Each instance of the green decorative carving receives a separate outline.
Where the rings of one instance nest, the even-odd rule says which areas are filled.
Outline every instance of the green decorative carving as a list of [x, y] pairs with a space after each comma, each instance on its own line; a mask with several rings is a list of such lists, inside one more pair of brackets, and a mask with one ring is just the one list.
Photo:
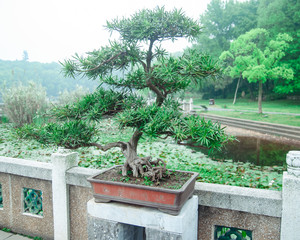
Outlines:
[[2, 184], [0, 184], [0, 208], [3, 208], [3, 201], [2, 188]]
[[248, 230], [245, 230], [232, 227], [216, 226], [215, 227], [215, 233], [214, 240], [252, 240], [252, 231]]
[[28, 188], [23, 188], [24, 200], [24, 212], [36, 215], [43, 216], [42, 196], [42, 191]]

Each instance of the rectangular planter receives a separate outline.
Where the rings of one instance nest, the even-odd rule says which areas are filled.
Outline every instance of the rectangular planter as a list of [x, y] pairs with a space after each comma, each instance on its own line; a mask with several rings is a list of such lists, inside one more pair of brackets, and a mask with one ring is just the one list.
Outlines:
[[[163, 188], [140, 185], [132, 184], [121, 182], [101, 180], [96, 178], [102, 175], [101, 173], [91, 177], [87, 179], [91, 184], [93, 188], [94, 192], [94, 197], [96, 202], [108, 202], [113, 201], [133, 204], [142, 206], [151, 207], [157, 208], [162, 211], [174, 215], [178, 215], [182, 207], [187, 200], [193, 195], [195, 183], [198, 173], [188, 172], [192, 174], [189, 180], [179, 189], [167, 189]], [[105, 170], [104, 172], [108, 171], [113, 168]], [[114, 166], [114, 168], [120, 166]], [[181, 171], [175, 171], [178, 172], [183, 172]]]

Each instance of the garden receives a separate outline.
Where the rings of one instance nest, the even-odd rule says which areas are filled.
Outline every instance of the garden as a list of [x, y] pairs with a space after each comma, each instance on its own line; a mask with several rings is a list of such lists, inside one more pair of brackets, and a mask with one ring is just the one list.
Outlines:
[[[202, 31], [197, 21], [188, 18], [181, 10], [166, 11], [163, 7], [152, 10], [141, 10], [127, 19], [116, 19], [106, 23], [108, 31], [120, 33], [119, 41], [111, 41], [109, 45], [88, 53], [84, 56], [74, 55], [74, 57], [61, 63], [64, 74], [69, 77], [85, 77], [93, 80], [98, 79], [102, 82], [93, 93], [84, 94], [73, 101], [63, 104], [47, 103], [45, 89], [34, 84], [5, 90], [2, 97], [5, 104], [5, 113], [12, 123], [5, 123], [7, 118], [3, 117], [0, 127], [0, 155], [3, 156], [41, 161], [49, 161], [51, 155], [59, 146], [71, 149], [79, 154], [79, 166], [100, 169], [122, 164], [122, 174], [125, 180], [131, 173], [135, 177], [155, 176], [149, 184], [155, 184], [168, 169], [191, 171], [200, 173], [196, 181], [266, 189], [281, 190], [283, 167], [264, 167], [230, 160], [214, 161], [208, 156], [214, 151], [222, 151], [222, 146], [229, 141], [235, 141], [235, 137], [228, 135], [220, 124], [207, 121], [196, 115], [183, 114], [178, 103], [178, 96], [193, 84], [200, 84], [203, 79], [216, 79], [221, 73], [220, 64], [208, 55], [193, 49], [187, 50], [182, 56], [174, 57], [168, 54], [160, 45], [161, 41], [183, 38], [194, 38]], [[209, 149], [208, 155], [190, 149], [182, 146], [187, 143]], [[155, 103], [149, 104], [145, 99], [150, 92], [155, 95]], [[123, 76], [115, 75], [115, 71], [123, 70]], [[141, 47], [140, 43], [147, 44], [145, 48]]]
[[[229, 160], [221, 162], [211, 160], [209, 156], [199, 152], [196, 152], [184, 146], [181, 146], [167, 140], [152, 141], [142, 140], [138, 148], [139, 153], [143, 156], [151, 156], [160, 158], [167, 162], [167, 167], [171, 169], [194, 171], [200, 173], [197, 181], [211, 183], [224, 184], [238, 186], [276, 190], [281, 190], [282, 184], [282, 175], [283, 167], [263, 167], [252, 165], [248, 163], [235, 163]], [[49, 145], [42, 144], [32, 139], [20, 139], [16, 130], [11, 123], [2, 123], [0, 126], [0, 155], [2, 156], [49, 162], [52, 154], [57, 151], [57, 146], [48, 144]], [[100, 169], [107, 168], [124, 163], [125, 159], [121, 151], [117, 149], [112, 149], [106, 152], [89, 147], [91, 148], [80, 148], [73, 151], [78, 152], [79, 160], [79, 166]], [[125, 129], [121, 131], [113, 124], [111, 119], [107, 119], [98, 124], [98, 129], [102, 132], [100, 142], [109, 142], [117, 140], [127, 140], [132, 132], [130, 128]]]

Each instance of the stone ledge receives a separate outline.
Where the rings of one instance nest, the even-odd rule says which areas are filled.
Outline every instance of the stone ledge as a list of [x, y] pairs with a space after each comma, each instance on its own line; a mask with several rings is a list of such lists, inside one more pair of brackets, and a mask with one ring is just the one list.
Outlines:
[[282, 193], [278, 191], [267, 190], [261, 189], [257, 189], [242, 187], [205, 183], [201, 183], [197, 182], [195, 186], [195, 195], [198, 195], [199, 201], [199, 205], [233, 210], [246, 212], [256, 214], [269, 216], [276, 217], [281, 217], [282, 211]]
[[29, 160], [20, 159], [7, 157], [0, 156], [0, 172], [5, 173], [17, 175], [27, 177], [40, 179], [45, 180], [52, 180], [52, 164], [50, 163], [40, 162]]
[[67, 184], [72, 185], [78, 186], [91, 188], [91, 184], [87, 181], [87, 178], [91, 176], [98, 174], [96, 173], [100, 173], [105, 170], [104, 169], [98, 170], [100, 169], [92, 169], [80, 167], [73, 167], [66, 172], [66, 180]]

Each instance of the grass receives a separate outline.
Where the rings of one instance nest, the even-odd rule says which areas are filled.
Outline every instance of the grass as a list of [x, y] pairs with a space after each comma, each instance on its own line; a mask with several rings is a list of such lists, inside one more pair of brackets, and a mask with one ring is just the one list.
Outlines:
[[[253, 101], [248, 99], [237, 99], [236, 103], [234, 105], [232, 104], [233, 100], [231, 99], [215, 99], [215, 105], [207, 105], [209, 104], [209, 100], [204, 100], [195, 98], [193, 102], [194, 102], [194, 105], [204, 105], [208, 106], [212, 108], [219, 108], [236, 110], [238, 111], [243, 110], [254, 111], [258, 111], [258, 105], [257, 101]], [[263, 101], [262, 106], [263, 112], [272, 112], [293, 113], [297, 114], [296, 113], [300, 114], [300, 102], [296, 100], [276, 100], [272, 101]]]
[[[139, 144], [138, 149], [139, 156], [152, 156], [153, 159], [160, 158], [167, 163], [167, 167], [174, 170], [182, 170], [200, 172], [197, 181], [210, 183], [214, 183], [238, 186], [276, 190], [281, 190], [282, 186], [282, 174], [283, 168], [260, 167], [246, 163], [234, 163], [229, 160], [222, 162], [217, 162], [212, 160], [206, 155], [200, 152], [195, 152], [183, 146], [175, 145], [170, 140], [158, 141], [142, 139]], [[11, 124], [0, 124], [0, 156], [3, 156], [49, 162], [51, 161], [51, 154], [57, 150], [57, 147], [51, 145], [47, 146], [42, 145], [34, 140], [18, 139]], [[106, 152], [101, 151], [91, 147], [92, 148], [83, 148], [77, 149], [79, 160], [79, 166], [99, 169], [106, 168], [124, 163], [124, 156], [118, 148], [112, 149]], [[116, 128], [112, 120], [105, 120], [97, 127], [103, 132], [99, 137], [99, 143], [106, 143], [114, 141], [127, 141], [130, 137], [132, 133], [132, 129], [126, 129], [122, 131]]]
[[[295, 126], [300, 126], [300, 116], [286, 115], [280, 113], [300, 114], [300, 105], [299, 101], [287, 100], [280, 100], [263, 102], [263, 110], [264, 114], [258, 114], [257, 111], [258, 110], [257, 103], [253, 101], [244, 99], [238, 99], [234, 106], [231, 99], [215, 99], [215, 105], [209, 105], [209, 107], [212, 109], [204, 112], [204, 113], [217, 115], [236, 118], [258, 121], [280, 124]], [[204, 105], [208, 106], [208, 101], [206, 100], [194, 99], [194, 106]], [[265, 112], [271, 112], [276, 114], [269, 114]], [[220, 112], [220, 109], [225, 110]], [[250, 112], [244, 112], [248, 110]]]
[[249, 120], [265, 122], [279, 124], [294, 126], [296, 126], [300, 127], [300, 116], [291, 116], [276, 114], [263, 114], [263, 115], [255, 113], [232, 111], [234, 112], [228, 111], [204, 111], [206, 112], [202, 112], [202, 113], [222, 116]]

